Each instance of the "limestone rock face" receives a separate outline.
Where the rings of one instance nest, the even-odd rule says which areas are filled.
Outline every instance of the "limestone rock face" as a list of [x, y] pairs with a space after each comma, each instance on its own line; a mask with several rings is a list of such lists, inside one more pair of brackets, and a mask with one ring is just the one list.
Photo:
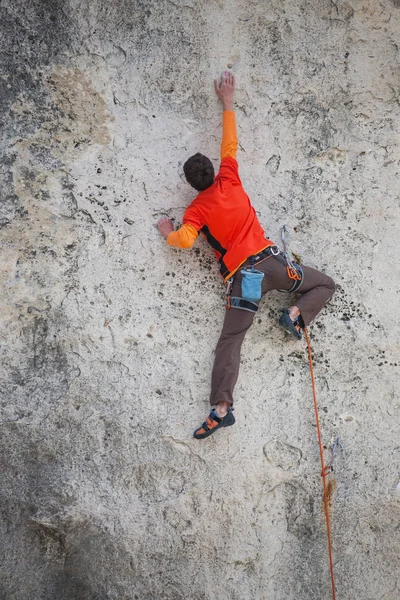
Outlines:
[[207, 414], [213, 352], [224, 317], [223, 289], [211, 250], [200, 238], [191, 252], [167, 248], [154, 225], [163, 214], [175, 218], [177, 226], [194, 195], [181, 173], [184, 160], [198, 150], [211, 157], [218, 169], [221, 113], [211, 81], [229, 64], [237, 78], [236, 106], [240, 144], [240, 175], [268, 236], [280, 243], [280, 227], [287, 224], [290, 248], [306, 264], [327, 271], [338, 283], [335, 297], [310, 328], [326, 460], [337, 435], [346, 449], [338, 454], [330, 481], [333, 548], [338, 596], [341, 600], [399, 600], [399, 496], [393, 492], [399, 480], [399, 310], [400, 1], [204, 0], [3, 0], [1, 4], [1, 188], [0, 225], [1, 249], [1, 522], [0, 598], [7, 600], [319, 600], [331, 598], [318, 448], [305, 343], [288, 340], [277, 327], [279, 311], [290, 299], [277, 291], [264, 300], [243, 346], [241, 372], [236, 391], [236, 425], [200, 443], [191, 434]]

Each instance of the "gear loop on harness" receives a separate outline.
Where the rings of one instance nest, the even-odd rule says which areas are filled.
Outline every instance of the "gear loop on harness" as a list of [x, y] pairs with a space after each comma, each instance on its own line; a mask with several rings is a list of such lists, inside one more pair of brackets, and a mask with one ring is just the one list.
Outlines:
[[304, 273], [303, 270], [300, 265], [296, 263], [292, 263], [292, 265], [296, 272], [296, 277], [290, 277], [289, 272], [288, 274], [291, 279], [294, 279], [294, 282], [292, 286], [288, 291], [290, 292], [294, 292], [298, 290], [303, 282], [304, 277]]

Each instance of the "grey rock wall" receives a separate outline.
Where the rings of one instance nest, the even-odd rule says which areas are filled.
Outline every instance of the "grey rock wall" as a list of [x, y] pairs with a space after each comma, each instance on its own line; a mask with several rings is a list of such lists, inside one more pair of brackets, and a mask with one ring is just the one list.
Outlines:
[[330, 485], [333, 546], [338, 599], [345, 600], [399, 600], [399, 498], [392, 492], [399, 479], [398, 241], [399, 237], [399, 72], [400, 3], [393, 0], [308, 1], [104, 0], [3, 0], [0, 6], [1, 24], [1, 320], [1, 598], [5, 600], [323, 600], [331, 598], [318, 449], [305, 344], [288, 341], [277, 327], [277, 316], [289, 298], [276, 292], [266, 298], [244, 343], [236, 400], [237, 425], [201, 443], [190, 438], [206, 414], [213, 354], [224, 314], [223, 290], [211, 252], [201, 239], [190, 253], [166, 247], [154, 226], [161, 215], [174, 216], [177, 224], [194, 193], [182, 179], [182, 164], [193, 152], [202, 151], [218, 164], [221, 116], [211, 81], [227, 65], [236, 73], [240, 175], [269, 237], [278, 241], [281, 225], [289, 227], [291, 248], [305, 263], [327, 271], [338, 283], [335, 297], [311, 328], [321, 423], [327, 458], [335, 436], [340, 435], [346, 450], [337, 457]]

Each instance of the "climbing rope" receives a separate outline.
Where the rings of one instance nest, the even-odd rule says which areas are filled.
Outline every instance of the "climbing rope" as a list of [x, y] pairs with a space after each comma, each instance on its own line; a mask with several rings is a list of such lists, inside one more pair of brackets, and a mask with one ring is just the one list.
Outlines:
[[332, 594], [333, 600], [337, 600], [336, 599], [332, 553], [331, 536], [329, 512], [329, 504], [326, 478], [332, 471], [332, 464], [325, 465], [323, 453], [323, 449], [319, 419], [318, 407], [317, 402], [313, 366], [310, 339], [306, 328], [304, 328], [305, 335], [307, 343], [309, 360], [309, 365], [311, 377], [313, 396], [316, 422], [321, 464], [322, 469], [321, 474], [323, 481], [324, 498], [325, 514], [327, 530], [328, 549], [329, 555], [330, 570], [332, 589]]
[[[339, 448], [343, 450], [343, 446], [339, 438], [337, 437], [333, 446], [331, 458], [328, 464], [325, 464], [323, 453], [323, 448], [321, 432], [319, 420], [319, 414], [316, 395], [315, 381], [310, 340], [307, 329], [304, 326], [304, 330], [308, 348], [309, 364], [312, 386], [315, 415], [317, 429], [321, 466], [321, 474], [323, 482], [324, 502], [325, 514], [327, 530], [327, 536], [329, 559], [330, 571], [332, 590], [332, 599], [336, 600], [335, 586], [333, 565], [329, 508], [329, 502], [326, 478], [333, 470], [333, 462]], [[285, 234], [288, 233], [288, 228], [284, 224], [281, 230], [281, 238], [283, 246], [284, 254], [287, 257], [287, 247]], [[295, 295], [296, 299], [299, 296]]]

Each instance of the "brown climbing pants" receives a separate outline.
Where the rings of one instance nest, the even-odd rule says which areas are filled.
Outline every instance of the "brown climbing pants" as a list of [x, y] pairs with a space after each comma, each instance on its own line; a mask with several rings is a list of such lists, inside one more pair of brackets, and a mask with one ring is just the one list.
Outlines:
[[[212, 375], [210, 402], [213, 407], [224, 400], [233, 405], [233, 391], [239, 374], [240, 354], [241, 346], [246, 333], [252, 323], [255, 313], [237, 308], [231, 308], [226, 311], [222, 332], [216, 348], [214, 365]], [[335, 283], [330, 277], [312, 268], [302, 266], [304, 276], [302, 284], [296, 293], [298, 297], [294, 304], [299, 308], [305, 327], [312, 321], [332, 296], [335, 289]], [[285, 265], [272, 256], [256, 265], [257, 270], [264, 272], [264, 277], [262, 281], [262, 295], [272, 290], [289, 290], [293, 284], [293, 280], [288, 277]], [[251, 265], [248, 260], [234, 276], [233, 284], [231, 293], [232, 297], [241, 297], [241, 277], [240, 270], [245, 266]]]

